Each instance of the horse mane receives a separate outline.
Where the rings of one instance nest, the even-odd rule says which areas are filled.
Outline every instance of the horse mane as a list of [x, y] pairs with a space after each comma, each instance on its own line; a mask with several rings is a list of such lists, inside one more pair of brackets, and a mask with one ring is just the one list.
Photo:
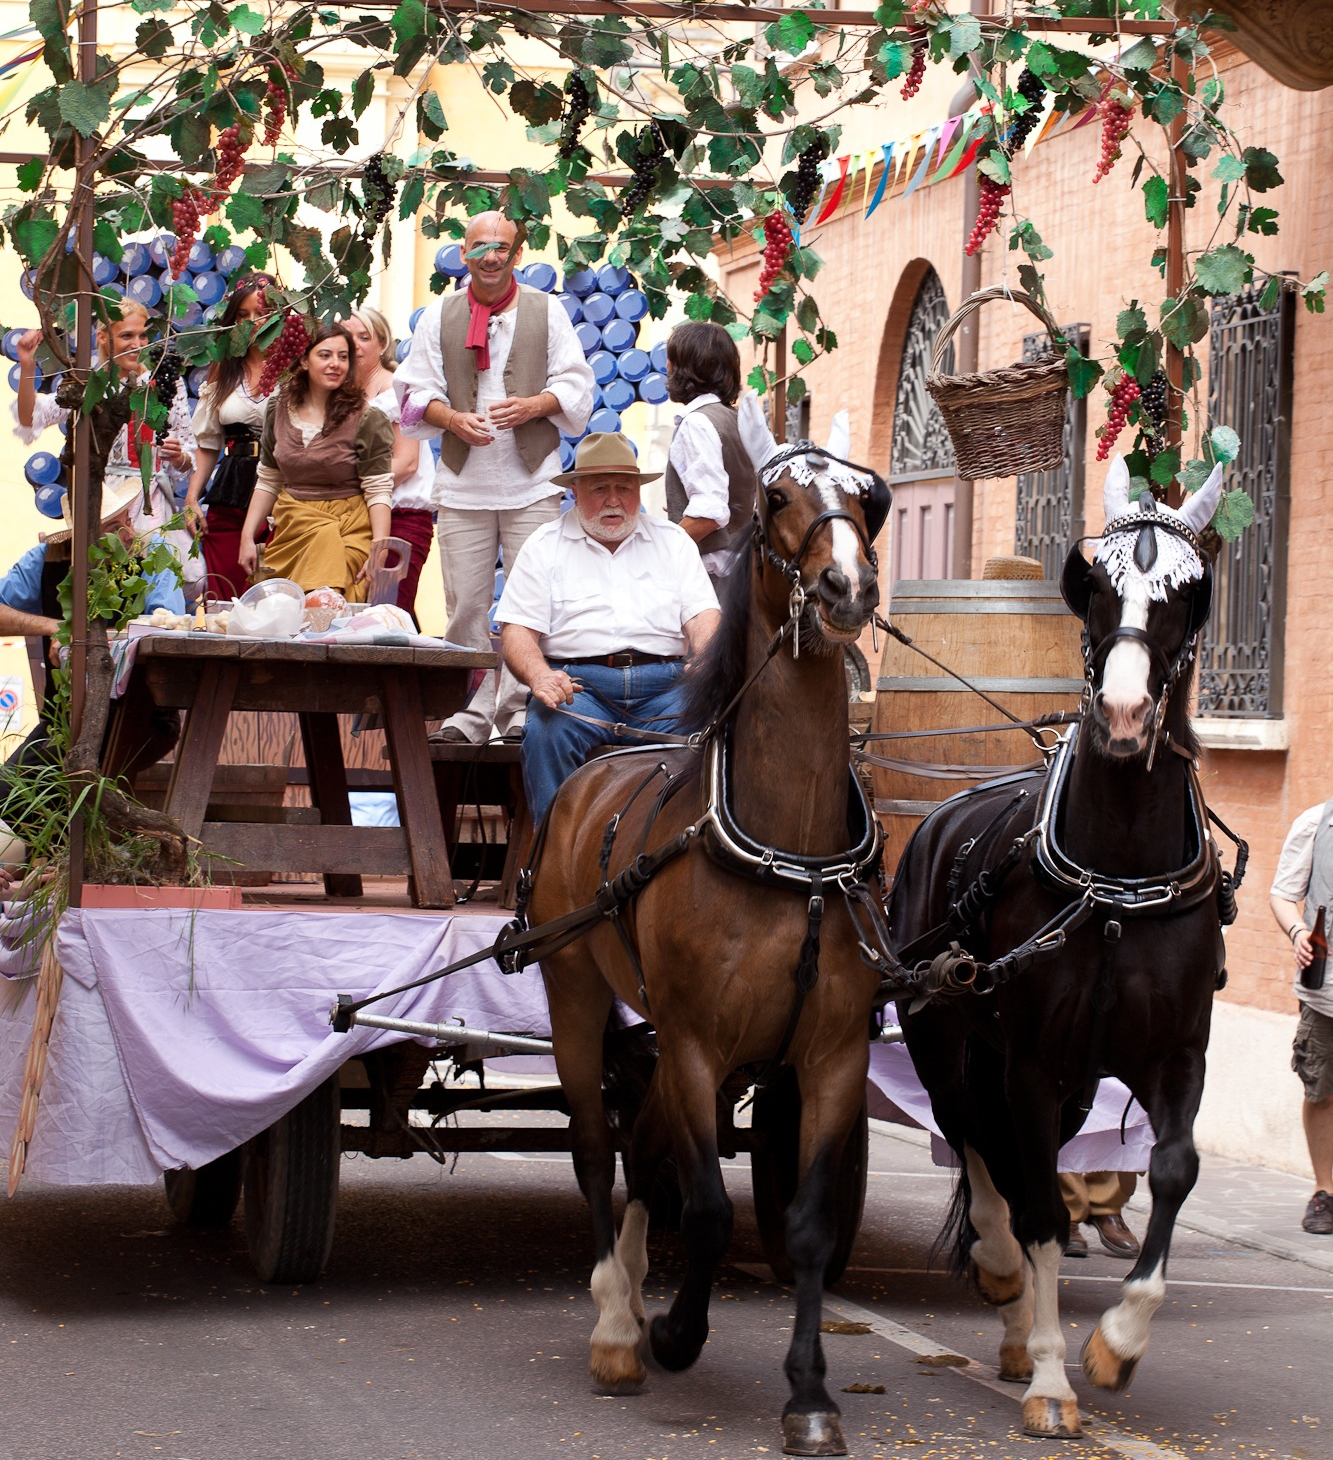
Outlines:
[[721, 623], [703, 651], [691, 661], [681, 682], [682, 694], [681, 731], [688, 734], [703, 730], [738, 694], [745, 680], [751, 615], [751, 583], [754, 559], [753, 537], [747, 534], [744, 543], [723, 583]]

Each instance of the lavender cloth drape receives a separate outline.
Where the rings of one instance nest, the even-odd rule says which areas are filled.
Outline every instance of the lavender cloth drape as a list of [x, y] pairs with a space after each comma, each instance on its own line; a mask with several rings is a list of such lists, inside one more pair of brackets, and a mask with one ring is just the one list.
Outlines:
[[[236, 912], [70, 910], [62, 920], [56, 950], [66, 973], [26, 1179], [64, 1184], [152, 1183], [164, 1169], [202, 1165], [259, 1133], [354, 1056], [402, 1037], [364, 1028], [339, 1036], [329, 1028], [328, 1009], [340, 991], [358, 996], [404, 983], [489, 945], [507, 919], [501, 916], [389, 915], [251, 910]], [[382, 1013], [430, 1022], [457, 1020], [478, 1028], [541, 1035], [550, 1033], [544, 988], [537, 968], [507, 978], [491, 960], [376, 1006]], [[7, 1149], [17, 1116], [33, 1013], [30, 959], [0, 960], [0, 1148]], [[1108, 1080], [1086, 1129], [1061, 1153], [1064, 1170], [1143, 1169], [1152, 1140], [1144, 1116], [1134, 1106], [1123, 1147], [1118, 1131], [1126, 1094]], [[902, 1046], [872, 1047], [871, 1114], [931, 1126], [929, 1107]], [[533, 1072], [549, 1062], [524, 1061]]]

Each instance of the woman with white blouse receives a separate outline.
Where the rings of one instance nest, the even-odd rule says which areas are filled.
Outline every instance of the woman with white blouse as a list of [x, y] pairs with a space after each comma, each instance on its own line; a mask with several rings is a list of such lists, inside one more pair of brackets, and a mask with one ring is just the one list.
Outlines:
[[414, 615], [420, 577], [435, 537], [432, 489], [437, 465], [429, 446], [403, 435], [399, 427], [400, 405], [392, 384], [396, 363], [392, 333], [386, 318], [377, 310], [363, 306], [346, 322], [356, 350], [355, 372], [371, 406], [383, 412], [393, 425], [393, 470], [394, 486], [391, 511], [391, 535], [408, 543], [411, 550], [406, 572], [398, 585], [397, 605]]

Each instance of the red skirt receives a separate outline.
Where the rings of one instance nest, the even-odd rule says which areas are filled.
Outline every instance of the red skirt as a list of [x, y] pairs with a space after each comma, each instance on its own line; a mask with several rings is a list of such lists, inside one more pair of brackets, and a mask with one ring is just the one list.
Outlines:
[[[224, 600], [240, 596], [250, 584], [238, 561], [241, 535], [247, 513], [247, 508], [211, 505], [207, 509], [202, 550], [206, 574], [206, 598]], [[261, 543], [267, 539], [269, 526], [265, 522], [256, 534], [256, 542]]]
[[433, 512], [423, 509], [402, 509], [394, 508], [391, 513], [391, 534], [409, 543], [411, 550], [406, 573], [399, 583], [397, 605], [415, 616], [415, 605], [421, 573], [435, 538]]

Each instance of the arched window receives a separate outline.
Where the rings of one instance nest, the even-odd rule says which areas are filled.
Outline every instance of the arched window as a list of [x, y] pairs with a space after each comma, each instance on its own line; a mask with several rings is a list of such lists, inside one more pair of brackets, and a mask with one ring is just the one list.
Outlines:
[[[929, 269], [921, 282], [912, 309], [902, 351], [894, 408], [889, 481], [894, 493], [892, 554], [893, 578], [945, 578], [952, 574], [952, 530], [955, 464], [953, 450], [941, 415], [925, 386], [936, 338], [950, 315], [943, 287], [934, 269]], [[942, 368], [947, 373], [953, 369], [953, 349], [950, 343]]]

